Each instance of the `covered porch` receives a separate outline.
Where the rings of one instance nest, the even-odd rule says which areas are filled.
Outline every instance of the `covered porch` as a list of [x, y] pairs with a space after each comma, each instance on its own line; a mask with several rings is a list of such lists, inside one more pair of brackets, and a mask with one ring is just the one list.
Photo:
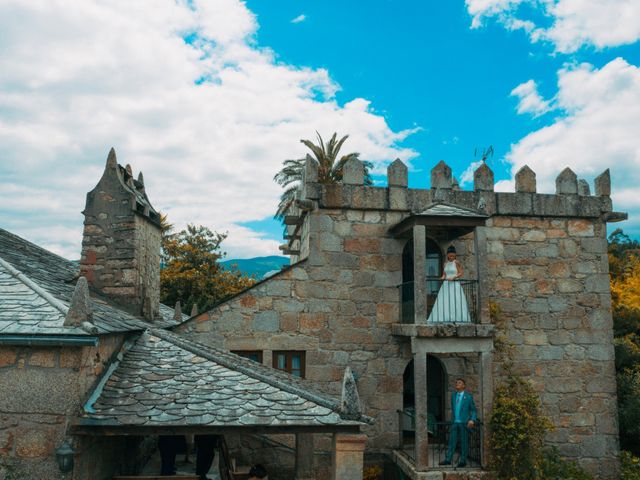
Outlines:
[[[75, 438], [76, 456], [79, 466], [73, 479], [105, 480], [120, 477], [135, 478], [143, 473], [159, 474], [130, 459], [141, 447], [155, 448], [158, 439], [192, 437], [203, 439], [200, 453], [210, 454], [215, 447], [218, 479], [229, 480], [247, 478], [247, 471], [241, 473], [228, 453], [225, 438], [230, 435], [238, 436], [287, 434], [295, 436], [295, 479], [306, 480], [317, 479], [314, 462], [314, 434], [332, 434], [333, 442], [330, 479], [361, 480], [366, 436], [360, 433], [361, 426], [373, 421], [362, 414], [354, 379], [347, 366], [343, 382], [343, 398], [338, 400], [311, 389], [308, 382], [227, 352], [211, 348], [163, 330], [150, 330], [127, 343], [119, 355], [119, 359], [105, 375], [85, 405], [83, 413], [69, 429]], [[100, 476], [91, 473], [91, 463], [86, 446], [94, 444], [126, 446], [105, 460], [114, 464], [110, 475]], [[191, 472], [180, 471], [204, 478], [210, 468], [198, 472], [192, 467]], [[276, 465], [269, 473], [269, 478], [283, 478]], [[94, 462], [103, 462], [98, 451]], [[178, 447], [168, 452], [175, 458]], [[196, 458], [191, 457], [194, 463], [201, 465]]]
[[[466, 470], [483, 470], [487, 463], [487, 451], [485, 447], [488, 434], [484, 421], [490, 415], [493, 392], [492, 367], [493, 329], [488, 326], [479, 333], [476, 329], [473, 336], [459, 337], [456, 329], [443, 326], [432, 327], [425, 330], [418, 328], [411, 332], [402, 331], [407, 325], [400, 324], [395, 334], [410, 339], [413, 359], [405, 372], [403, 409], [398, 411], [399, 434], [398, 448], [392, 453], [397, 465], [409, 465], [414, 472], [452, 471], [456, 466], [457, 453], [453, 458], [452, 466], [444, 467], [439, 464], [444, 460], [448, 449], [452, 413], [449, 406], [454, 378], [465, 378], [476, 405], [478, 421], [468, 432], [469, 443]], [[449, 365], [459, 364], [464, 365], [449, 373], [441, 364], [448, 359]]]

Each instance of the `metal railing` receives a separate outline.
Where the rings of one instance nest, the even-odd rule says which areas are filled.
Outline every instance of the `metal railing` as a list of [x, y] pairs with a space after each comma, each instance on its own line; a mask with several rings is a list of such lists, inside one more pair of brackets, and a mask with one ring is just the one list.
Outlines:
[[[479, 319], [478, 312], [478, 281], [465, 279], [455, 280], [444, 280], [434, 277], [427, 277], [425, 290], [427, 311], [427, 323], [478, 323]], [[399, 285], [400, 297], [400, 307], [401, 323], [415, 323], [414, 280]]]
[[[435, 422], [430, 417], [428, 421], [429, 449], [429, 468], [434, 469], [442, 468], [439, 464], [446, 459], [452, 426], [451, 422]], [[398, 410], [400, 430], [399, 449], [407, 454], [411, 459], [415, 460], [415, 413], [411, 410]], [[480, 468], [482, 464], [482, 437], [483, 424], [477, 421], [472, 429], [465, 426], [468, 437], [467, 467], [474, 468]], [[459, 440], [453, 457], [452, 468], [457, 465], [459, 458], [461, 445]]]

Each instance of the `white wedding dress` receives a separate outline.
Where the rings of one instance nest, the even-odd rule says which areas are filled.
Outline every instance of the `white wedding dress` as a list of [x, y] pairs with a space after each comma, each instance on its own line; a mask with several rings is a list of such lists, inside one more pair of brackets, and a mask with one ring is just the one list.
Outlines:
[[445, 263], [444, 270], [445, 279], [437, 295], [436, 300], [427, 321], [429, 323], [468, 323], [471, 321], [466, 298], [460, 282], [452, 280], [458, 273], [455, 261]]

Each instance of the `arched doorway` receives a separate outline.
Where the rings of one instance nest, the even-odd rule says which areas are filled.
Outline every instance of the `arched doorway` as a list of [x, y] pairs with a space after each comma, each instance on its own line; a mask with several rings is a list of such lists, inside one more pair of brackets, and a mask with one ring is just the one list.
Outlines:
[[[427, 355], [427, 404], [428, 420], [429, 424], [433, 424], [445, 421], [445, 411], [447, 376], [446, 371], [442, 362], [436, 357], [431, 355]], [[402, 428], [405, 435], [412, 435], [415, 428], [410, 419], [414, 416], [415, 410], [414, 369], [414, 363], [412, 359], [406, 367], [403, 376], [403, 416], [404, 418]]]
[[[426, 258], [425, 269], [427, 277], [439, 277], [442, 273], [442, 252], [438, 244], [432, 239], [427, 237], [425, 240], [425, 250]], [[402, 266], [403, 283], [414, 281], [413, 248], [413, 241], [409, 240], [405, 245], [402, 256], [403, 268]]]

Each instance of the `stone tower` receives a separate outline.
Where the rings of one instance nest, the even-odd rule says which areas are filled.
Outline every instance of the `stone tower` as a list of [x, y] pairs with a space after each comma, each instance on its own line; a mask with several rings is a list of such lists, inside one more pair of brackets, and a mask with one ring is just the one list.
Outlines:
[[117, 163], [115, 151], [110, 149], [104, 173], [95, 188], [87, 194], [86, 203], [83, 213], [85, 217], [81, 261], [81, 275], [86, 277], [92, 289], [112, 299], [133, 314], [153, 321], [159, 314], [161, 230], [159, 213], [155, 211], [146, 195], [142, 172], [135, 181], [130, 165], [123, 167]]

